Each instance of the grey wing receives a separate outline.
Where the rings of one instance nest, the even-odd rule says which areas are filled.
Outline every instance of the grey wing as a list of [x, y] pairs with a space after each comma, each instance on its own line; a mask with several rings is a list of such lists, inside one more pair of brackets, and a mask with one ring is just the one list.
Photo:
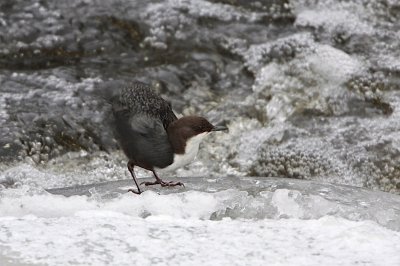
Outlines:
[[122, 114], [124, 117], [120, 120], [116, 115], [116, 120], [117, 138], [128, 158], [132, 159], [139, 163], [147, 165], [150, 167], [157, 166], [155, 167], [163, 168], [173, 163], [173, 150], [168, 138], [168, 136], [161, 120], [147, 115], [141, 114], [134, 115]]
[[124, 112], [128, 112], [133, 114], [137, 114], [141, 113], [149, 115], [153, 117], [158, 117], [162, 122], [165, 129], [168, 128], [168, 125], [177, 119], [177, 118], [172, 110], [171, 104], [159, 95], [147, 84], [136, 81], [132, 82], [118, 81], [108, 81], [98, 85], [98, 90], [101, 98], [110, 104], [111, 104], [113, 113]]
[[146, 114], [152, 117], [156, 117], [160, 119], [165, 129], [167, 129], [169, 124], [177, 119], [171, 108], [171, 104], [165, 100], [159, 95], [147, 84], [136, 81], [132, 82], [123, 88], [120, 94], [120, 103], [122, 103], [123, 108], [127, 108], [132, 113], [136, 114], [141, 113]]

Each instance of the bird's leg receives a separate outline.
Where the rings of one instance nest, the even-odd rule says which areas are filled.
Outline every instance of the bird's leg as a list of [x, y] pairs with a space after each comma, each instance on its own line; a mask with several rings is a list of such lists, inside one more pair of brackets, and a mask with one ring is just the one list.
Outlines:
[[139, 186], [134, 173], [134, 166], [135, 166], [133, 162], [134, 161], [129, 161], [127, 165], [129, 172], [130, 172], [133, 179], [136, 185], [138, 191], [136, 191], [133, 189], [129, 189], [128, 191], [133, 193], [136, 194], [140, 194], [142, 193]]
[[185, 185], [181, 182], [173, 182], [175, 181], [166, 182], [159, 178], [155, 171], [153, 169], [153, 174], [156, 179], [156, 181], [152, 182], [143, 182], [140, 184], [144, 184], [146, 186], [155, 185], [159, 184], [163, 187], [170, 186], [183, 186]]

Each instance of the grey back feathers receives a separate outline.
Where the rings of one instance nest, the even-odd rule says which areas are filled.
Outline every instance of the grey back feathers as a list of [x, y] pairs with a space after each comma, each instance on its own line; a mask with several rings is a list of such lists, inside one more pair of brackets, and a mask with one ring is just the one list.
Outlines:
[[167, 131], [169, 124], [178, 119], [173, 112], [170, 104], [162, 98], [146, 84], [139, 82], [133, 82], [125, 84], [119, 88], [113, 88], [112, 93], [108, 92], [108, 100], [112, 107], [114, 120], [115, 136], [124, 152], [130, 160], [134, 160], [135, 164], [146, 169], [150, 170], [154, 167], [164, 168], [173, 162], [173, 149], [169, 141]]
[[112, 103], [113, 108], [114, 112], [118, 112], [122, 111], [131, 113], [132, 114], [145, 114], [151, 117], [155, 118], [159, 118], [162, 122], [165, 129], [167, 129], [168, 125], [174, 121], [178, 119], [173, 112], [170, 103], [166, 101], [155, 92], [151, 87], [146, 84], [139, 82], [132, 82], [122, 87], [122, 88], [117, 94], [113, 96]]

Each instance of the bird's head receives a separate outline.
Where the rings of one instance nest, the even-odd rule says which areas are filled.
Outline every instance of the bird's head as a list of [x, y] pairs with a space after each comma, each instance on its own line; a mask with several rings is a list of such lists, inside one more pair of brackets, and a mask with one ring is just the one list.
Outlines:
[[215, 126], [211, 124], [208, 120], [202, 117], [194, 116], [185, 116], [171, 123], [167, 129], [169, 138], [171, 143], [178, 152], [184, 152], [186, 144], [189, 140], [200, 143], [202, 139], [210, 133], [214, 131], [225, 131], [229, 129], [224, 126]]

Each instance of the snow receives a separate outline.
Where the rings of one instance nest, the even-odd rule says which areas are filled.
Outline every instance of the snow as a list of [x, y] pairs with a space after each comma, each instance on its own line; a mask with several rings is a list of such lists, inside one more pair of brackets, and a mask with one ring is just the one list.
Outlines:
[[314, 220], [285, 219], [252, 221], [248, 220], [232, 220], [228, 218], [218, 221], [183, 219], [177, 219], [170, 216], [151, 216], [145, 219], [108, 211], [81, 211], [72, 216], [46, 219], [30, 215], [20, 218], [0, 217], [0, 243], [7, 248], [6, 255], [19, 254], [21, 262], [54, 265], [217, 265], [389, 265], [398, 265], [400, 261], [400, 233], [388, 230], [368, 221], [355, 222], [329, 216]]

